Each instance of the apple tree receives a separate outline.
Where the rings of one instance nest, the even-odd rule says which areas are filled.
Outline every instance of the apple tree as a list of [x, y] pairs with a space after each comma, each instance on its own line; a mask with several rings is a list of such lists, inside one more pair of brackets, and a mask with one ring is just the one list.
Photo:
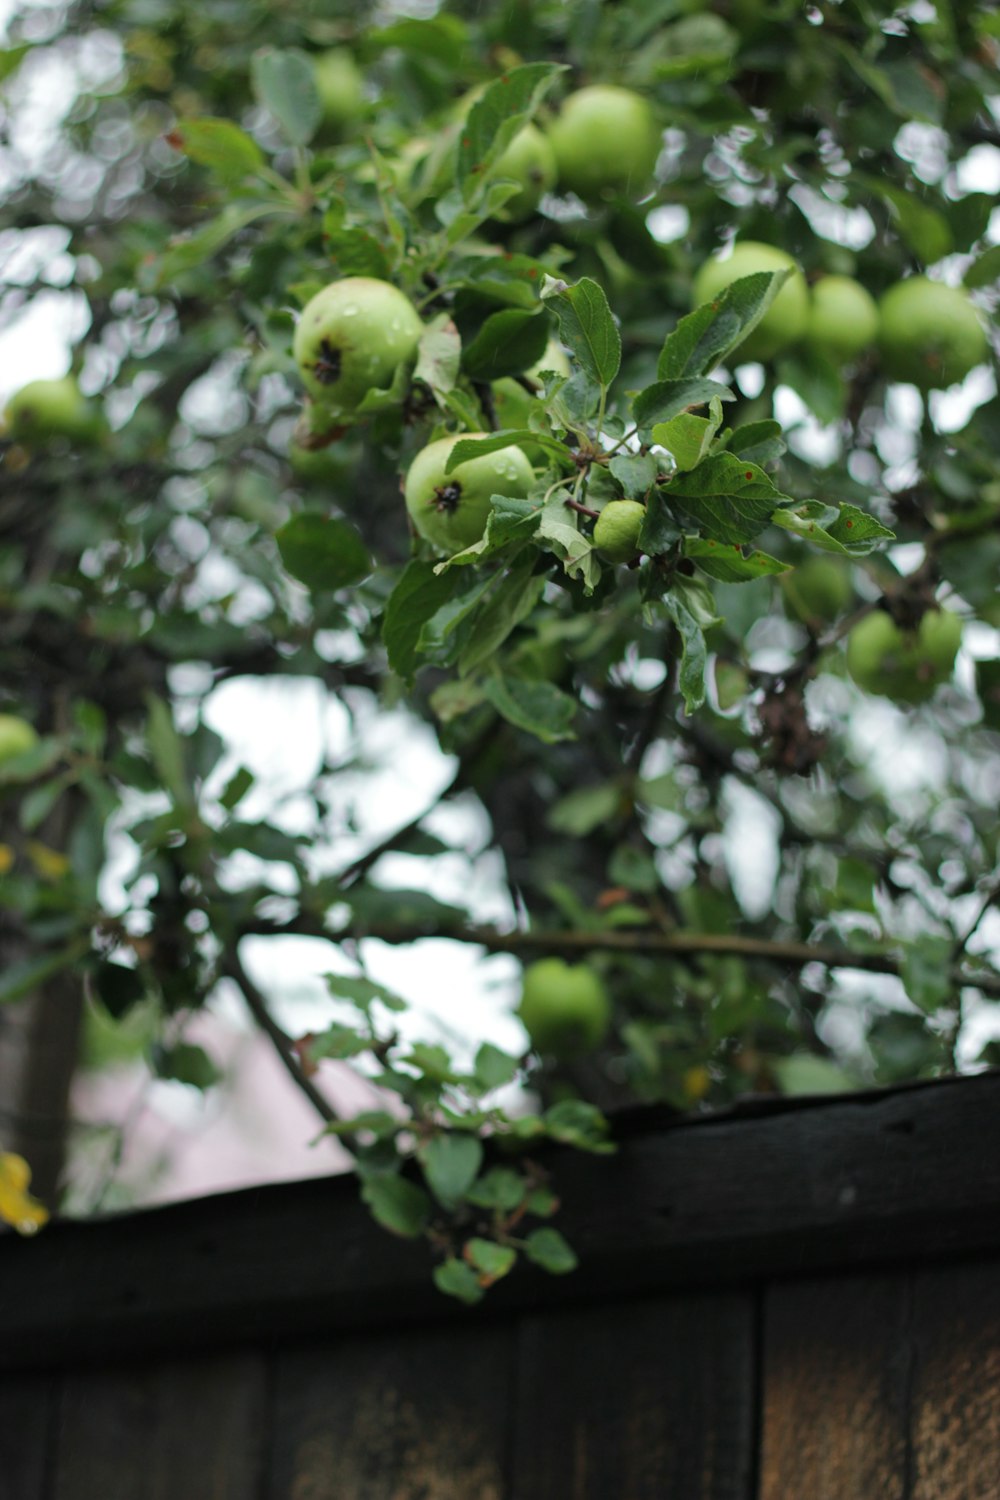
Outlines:
[[[1000, 410], [996, 395], [1000, 22], [988, 3], [757, 0], [538, 0], [420, 7], [111, 0], [14, 9], [3, 49], [2, 319], [11, 327], [56, 287], [72, 324], [69, 374], [9, 387], [0, 491], [0, 1075], [8, 1218], [33, 1219], [24, 1163], [51, 1204], [60, 1171], [66, 1091], [89, 1017], [124, 1026], [138, 1004], [155, 1007], [150, 1070], [210, 1089], [213, 1061], [184, 1038], [184, 1019], [234, 985], [325, 1123], [352, 1148], [366, 1203], [388, 1229], [430, 1239], [441, 1289], [472, 1301], [523, 1254], [557, 1272], [574, 1263], [553, 1219], [558, 1193], [530, 1151], [542, 1139], [607, 1151], [607, 1112], [635, 1100], [705, 1110], [754, 1092], [811, 1092], [922, 1078], [997, 1061]], [[366, 729], [391, 710], [432, 735], [451, 769], [442, 800], [470, 799], [480, 810], [510, 898], [507, 926], [429, 893], [436, 861], [456, 854], [427, 812], [343, 859], [365, 787]], [[371, 944], [416, 945], [433, 936], [524, 962], [523, 1051], [414, 1043], [405, 1023], [409, 1001], [369, 975]], [[319, 683], [352, 728], [348, 753], [317, 766], [293, 822], [254, 800], [254, 777], [207, 722], [221, 684], [295, 678]], [[338, 955], [326, 1026], [292, 1036], [247, 963], [247, 943], [316, 938]], [[363, 1115], [336, 1119], [321, 1084], [330, 1060], [359, 1069], [383, 1102]], [[413, 861], [410, 888], [385, 878], [390, 853]]]

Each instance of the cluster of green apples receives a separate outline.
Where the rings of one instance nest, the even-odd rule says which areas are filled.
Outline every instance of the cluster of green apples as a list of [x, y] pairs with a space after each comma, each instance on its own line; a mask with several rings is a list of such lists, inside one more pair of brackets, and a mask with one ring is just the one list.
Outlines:
[[936, 607], [926, 611], [915, 628], [903, 629], [884, 610], [876, 609], [859, 622], [848, 635], [846, 660], [849, 675], [864, 690], [902, 703], [919, 704], [927, 701], [938, 686], [951, 678], [963, 631], [962, 617], [952, 610]]
[[810, 287], [794, 258], [776, 247], [756, 241], [740, 241], [728, 255], [713, 257], [696, 272], [693, 289], [695, 306], [712, 300], [734, 281], [755, 273], [788, 269], [791, 273], [759, 323], [736, 352], [740, 360], [765, 362], [794, 345], [805, 343], [838, 365], [848, 365], [876, 346], [884, 369], [892, 379], [912, 383], [925, 391], [955, 384], [988, 356], [988, 340], [976, 309], [965, 291], [922, 276], [912, 276], [891, 286], [877, 303], [860, 282], [846, 275], [825, 275]]

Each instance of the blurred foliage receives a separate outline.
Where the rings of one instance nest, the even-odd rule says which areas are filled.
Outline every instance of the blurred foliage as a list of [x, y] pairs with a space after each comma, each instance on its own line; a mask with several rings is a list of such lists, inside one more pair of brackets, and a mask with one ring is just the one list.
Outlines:
[[[975, 1062], [963, 1039], [1000, 993], [989, 937], [998, 873], [1000, 406], [984, 366], [968, 377], [964, 403], [888, 382], [873, 344], [848, 366], [808, 342], [788, 345], [764, 367], [725, 361], [781, 285], [768, 274], [743, 283], [691, 330], [692, 282], [706, 259], [735, 236], [786, 250], [807, 276], [853, 276], [876, 299], [902, 278], [927, 273], [968, 289], [996, 350], [998, 248], [994, 196], [974, 186], [976, 160], [996, 164], [1000, 23], [987, 3], [754, 0], [450, 4], [423, 18], [344, 5], [109, 0], [15, 13], [1, 57], [0, 327], [56, 288], [83, 307], [72, 366], [94, 415], [81, 436], [6, 434], [0, 473], [0, 712], [24, 717], [40, 738], [0, 765], [0, 902], [25, 951], [0, 977], [0, 999], [16, 1001], [71, 967], [110, 1024], [143, 1006], [140, 1043], [158, 1075], [210, 1088], [217, 1068], [175, 1028], [226, 976], [253, 994], [239, 951], [247, 937], [326, 936], [359, 964], [353, 992], [333, 989], [336, 1021], [294, 1051], [306, 1078], [329, 1058], [354, 1059], [394, 1105], [335, 1127], [355, 1148], [372, 1214], [397, 1233], [428, 1233], [441, 1254], [441, 1288], [472, 1301], [522, 1253], [557, 1272], [573, 1257], [551, 1227], [522, 1236], [521, 1219], [557, 1206], [533, 1161], [483, 1165], [483, 1133], [515, 1149], [542, 1135], [601, 1150], [600, 1111], [640, 1099], [688, 1109], [725, 1105], [748, 1092], [811, 1092], [937, 1075]], [[402, 943], [437, 934], [522, 953], [588, 954], [615, 1001], [614, 1035], [598, 1056], [569, 1066], [482, 1049], [471, 1072], [441, 1048], [402, 1042], [392, 1020], [399, 1001], [366, 978], [357, 944], [367, 934]], [[431, 727], [457, 767], [448, 794], [471, 794], [487, 813], [524, 942], [428, 895], [434, 862], [455, 850], [416, 824], [360, 862], [339, 862], [373, 709], [400, 706]], [[527, 118], [544, 131], [569, 93], [592, 82], [622, 85], [647, 99], [664, 134], [654, 183], [634, 198], [549, 192], [524, 220], [507, 222], [500, 155]], [[431, 437], [493, 425], [493, 381], [520, 377], [538, 493], [496, 501], [485, 545], [448, 567], [409, 531], [399, 476]], [[291, 345], [297, 315], [319, 288], [347, 274], [393, 281], [427, 323], [416, 368], [353, 422], [306, 401]], [[353, 729], [351, 754], [316, 768], [308, 833], [256, 811], [255, 782], [204, 719], [213, 688], [237, 678], [318, 679]], [[846, 677], [844, 639], [864, 615], [885, 608], [904, 632], [944, 602], [966, 625], [958, 673], [932, 663], [934, 694], [917, 708], [864, 694]], [[593, 514], [621, 497], [646, 504], [640, 562], [615, 567], [592, 546]], [[349, 109], [323, 105], [314, 64], [332, 51], [364, 80]], [[380, 851], [426, 860], [429, 879], [402, 893], [380, 882]], [[515, 1118], [489, 1096], [518, 1079], [541, 1094], [539, 1112]], [[132, 852], [122, 902], [106, 899], [109, 848]], [[528, 377], [555, 336], [573, 373]], [[838, 562], [826, 579], [787, 571], [819, 550]], [[63, 113], [42, 119], [41, 92]]]

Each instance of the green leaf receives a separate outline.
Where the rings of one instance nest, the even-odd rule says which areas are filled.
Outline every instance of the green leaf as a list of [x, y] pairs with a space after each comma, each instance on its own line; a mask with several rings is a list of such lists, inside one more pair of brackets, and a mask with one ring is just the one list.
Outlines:
[[233, 810], [254, 784], [256, 779], [253, 773], [245, 767], [240, 767], [229, 780], [219, 797], [220, 804], [227, 810]]
[[361, 1196], [377, 1222], [391, 1232], [406, 1238], [415, 1238], [421, 1234], [431, 1215], [432, 1207], [428, 1194], [419, 1186], [398, 1175], [366, 1175], [362, 1180]]
[[656, 424], [652, 431], [653, 442], [668, 450], [678, 471], [688, 471], [695, 468], [704, 458], [721, 423], [721, 415], [717, 418], [704, 418], [683, 412], [669, 421]]
[[596, 828], [620, 815], [623, 807], [623, 793], [621, 785], [615, 780], [595, 786], [578, 788], [562, 797], [549, 811], [546, 822], [553, 831], [575, 838], [585, 837]]
[[[348, 1119], [331, 1121], [326, 1124], [323, 1133], [341, 1137], [364, 1133], [374, 1135], [378, 1141], [390, 1140], [406, 1128], [405, 1122], [384, 1111], [364, 1111]], [[324, 1052], [322, 1056], [337, 1056], [336, 1051], [329, 1053]], [[309, 1051], [313, 1054], [314, 1044], [310, 1044]]]
[[510, 1212], [519, 1206], [525, 1196], [525, 1181], [518, 1173], [510, 1169], [496, 1167], [491, 1169], [466, 1191], [465, 1196], [467, 1201], [479, 1207], [495, 1209], [504, 1212]]
[[684, 555], [693, 559], [701, 570], [719, 581], [730, 583], [748, 582], [761, 577], [781, 574], [792, 570], [789, 565], [761, 551], [754, 551], [745, 557], [740, 547], [701, 538], [686, 538], [684, 544]]
[[345, 521], [320, 515], [314, 512], [306, 512], [293, 517], [275, 533], [275, 537], [285, 569], [314, 593], [332, 592], [359, 581], [372, 571], [372, 562], [358, 533]]
[[600, 386], [607, 388], [617, 375], [621, 361], [621, 338], [602, 287], [589, 278], [583, 278], [573, 285], [547, 276], [540, 295], [554, 311], [559, 323], [561, 340], [572, 353], [587, 375]]
[[378, 1001], [395, 1013], [407, 1009], [406, 1003], [393, 991], [384, 986], [366, 978], [348, 976], [327, 972], [324, 976], [329, 993], [333, 998], [346, 1000], [367, 1013], [373, 1002]]
[[463, 1260], [452, 1257], [434, 1268], [433, 1279], [438, 1290], [469, 1305], [474, 1305], [484, 1298], [484, 1289], [480, 1284], [478, 1276], [471, 1266]]
[[952, 941], [946, 937], [929, 934], [904, 945], [901, 976], [908, 998], [920, 1009], [929, 1015], [947, 1004], [958, 1005], [958, 989], [952, 977]]
[[476, 336], [463, 352], [462, 363], [465, 370], [473, 380], [488, 381], [518, 374], [532, 366], [543, 354], [549, 338], [549, 321], [543, 313], [515, 308], [505, 308], [488, 316]]
[[309, 1057], [314, 1061], [326, 1058], [341, 1060], [359, 1055], [372, 1049], [371, 1038], [359, 1033], [355, 1028], [337, 1023], [327, 1026], [322, 1032], [310, 1037], [306, 1045]]
[[855, 556], [869, 555], [881, 543], [895, 540], [895, 534], [869, 514], [850, 504], [841, 504], [837, 519], [826, 528], [827, 535], [850, 555]]
[[530, 1260], [552, 1274], [567, 1274], [576, 1269], [579, 1263], [575, 1253], [561, 1234], [549, 1226], [534, 1230], [527, 1238], [524, 1245], [524, 1252]]
[[457, 662], [460, 675], [467, 675], [494, 655], [515, 628], [532, 613], [544, 590], [545, 580], [543, 575], [532, 576], [537, 554], [530, 549], [501, 578], [477, 609]]
[[492, 1282], [497, 1280], [508, 1274], [517, 1262], [517, 1250], [476, 1236], [466, 1242], [464, 1249], [465, 1256], [475, 1269]]
[[156, 1075], [162, 1079], [180, 1082], [203, 1092], [218, 1082], [223, 1075], [204, 1048], [192, 1043], [180, 1042], [170, 1047], [154, 1048], [153, 1059]]
[[179, 809], [190, 811], [194, 809], [195, 797], [185, 763], [183, 743], [175, 727], [170, 710], [164, 701], [150, 692], [147, 696], [147, 718], [146, 737], [152, 759], [163, 784]]
[[433, 1194], [444, 1207], [452, 1207], [460, 1201], [478, 1176], [483, 1157], [482, 1143], [476, 1136], [465, 1134], [442, 1134], [434, 1137], [421, 1148], [418, 1155], [425, 1178]]
[[642, 502], [657, 480], [658, 468], [655, 456], [651, 454], [622, 454], [615, 455], [609, 462], [608, 468], [621, 487], [626, 498]]
[[169, 142], [193, 161], [208, 168], [225, 181], [235, 182], [260, 170], [265, 164], [265, 158], [255, 141], [233, 121], [220, 118], [204, 117], [181, 120], [168, 137]]
[[577, 701], [547, 681], [498, 674], [483, 680], [482, 687], [486, 698], [507, 721], [548, 744], [575, 738], [572, 726], [577, 710]]
[[511, 1082], [517, 1075], [519, 1065], [518, 1059], [487, 1042], [483, 1042], [477, 1051], [473, 1067], [473, 1082], [478, 1091], [484, 1093], [491, 1092]]
[[787, 497], [783, 496], [766, 473], [755, 464], [728, 453], [720, 453], [703, 461], [693, 471], [678, 474], [662, 492], [671, 508], [680, 509], [700, 525], [707, 536], [717, 541], [735, 543], [750, 542], [766, 527], [773, 513]]
[[558, 73], [565, 70], [563, 65], [550, 63], [530, 63], [509, 70], [488, 86], [473, 105], [460, 131], [456, 163], [456, 181], [465, 203], [471, 204], [481, 196], [490, 168], [497, 162], [512, 139], [531, 116]]
[[227, 243], [256, 220], [278, 213], [288, 212], [271, 205], [232, 203], [225, 206], [218, 216], [196, 231], [175, 237], [160, 257], [152, 262], [148, 271], [140, 277], [145, 289], [159, 289], [171, 283], [186, 272], [201, 269], [205, 263], [212, 260]]
[[304, 146], [310, 142], [322, 119], [322, 106], [316, 87], [312, 63], [305, 53], [296, 49], [280, 50], [268, 47], [257, 51], [251, 59], [251, 75], [254, 92], [258, 100], [273, 115], [291, 145]]
[[459, 579], [455, 574], [439, 574], [432, 563], [415, 561], [408, 564], [388, 600], [383, 613], [382, 638], [386, 647], [391, 668], [405, 679], [411, 680], [421, 662], [418, 641], [423, 628], [460, 588]]
[[829, 1059], [806, 1053], [796, 1053], [772, 1062], [771, 1069], [784, 1095], [821, 1095], [842, 1093], [858, 1087], [856, 1081], [842, 1068]]
[[384, 246], [369, 229], [358, 226], [328, 225], [324, 222], [324, 246], [337, 275], [343, 277], [361, 276], [384, 280], [389, 278], [391, 269], [389, 257]]
[[887, 204], [900, 235], [926, 267], [949, 255], [953, 248], [952, 232], [947, 220], [939, 211], [927, 205], [913, 190], [895, 186], [881, 177], [863, 175], [851, 178], [859, 189], [879, 197]]
[[547, 1135], [559, 1142], [598, 1154], [608, 1154], [616, 1149], [608, 1139], [610, 1125], [604, 1115], [594, 1106], [580, 1099], [566, 1099], [550, 1107], [542, 1118]]
[[698, 376], [681, 379], [662, 380], [644, 388], [634, 397], [632, 405], [634, 420], [643, 433], [648, 433], [656, 423], [668, 421], [691, 406], [707, 405], [714, 397], [724, 401], [736, 400], [734, 393], [724, 384]]
[[725, 446], [733, 453], [742, 458], [750, 459], [761, 467], [781, 457], [786, 450], [781, 424], [772, 418], [742, 425], [724, 436]]
[[1000, 280], [1000, 245], [994, 245], [977, 257], [965, 272], [964, 283], [969, 289], [975, 289], [995, 286]]
[[452, 391], [458, 378], [461, 364], [461, 340], [455, 325], [448, 314], [442, 314], [427, 326], [420, 339], [416, 366], [413, 373], [413, 381], [422, 381], [437, 395], [443, 395]]
[[658, 362], [658, 376], [661, 381], [678, 380], [688, 376], [703, 376], [720, 364], [731, 351], [740, 345], [761, 320], [791, 273], [790, 267], [774, 272], [758, 272], [730, 283], [713, 301], [702, 305], [680, 320], [676, 328], [665, 340]]
[[705, 677], [707, 666], [707, 648], [704, 635], [705, 621], [700, 609], [692, 608], [693, 591], [689, 583], [677, 582], [662, 598], [662, 607], [676, 626], [682, 642], [682, 652], [679, 683], [687, 714], [693, 714], [705, 701]]

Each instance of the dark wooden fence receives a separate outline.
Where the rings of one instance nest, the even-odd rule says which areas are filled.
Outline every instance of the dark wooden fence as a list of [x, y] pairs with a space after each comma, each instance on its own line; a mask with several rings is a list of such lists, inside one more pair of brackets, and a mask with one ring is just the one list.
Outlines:
[[0, 1239], [0, 1497], [4, 1500], [758, 1500], [1000, 1500], [1000, 1077], [987, 1077], [843, 1099], [749, 1106], [726, 1116], [676, 1125], [647, 1110], [620, 1120], [618, 1156], [600, 1160], [561, 1153], [555, 1164], [565, 1207], [558, 1222], [582, 1256], [581, 1270], [566, 1279], [520, 1271], [471, 1314], [432, 1290], [425, 1250], [373, 1228], [347, 1179], [267, 1187], [94, 1223], [54, 1225], [35, 1240]]

